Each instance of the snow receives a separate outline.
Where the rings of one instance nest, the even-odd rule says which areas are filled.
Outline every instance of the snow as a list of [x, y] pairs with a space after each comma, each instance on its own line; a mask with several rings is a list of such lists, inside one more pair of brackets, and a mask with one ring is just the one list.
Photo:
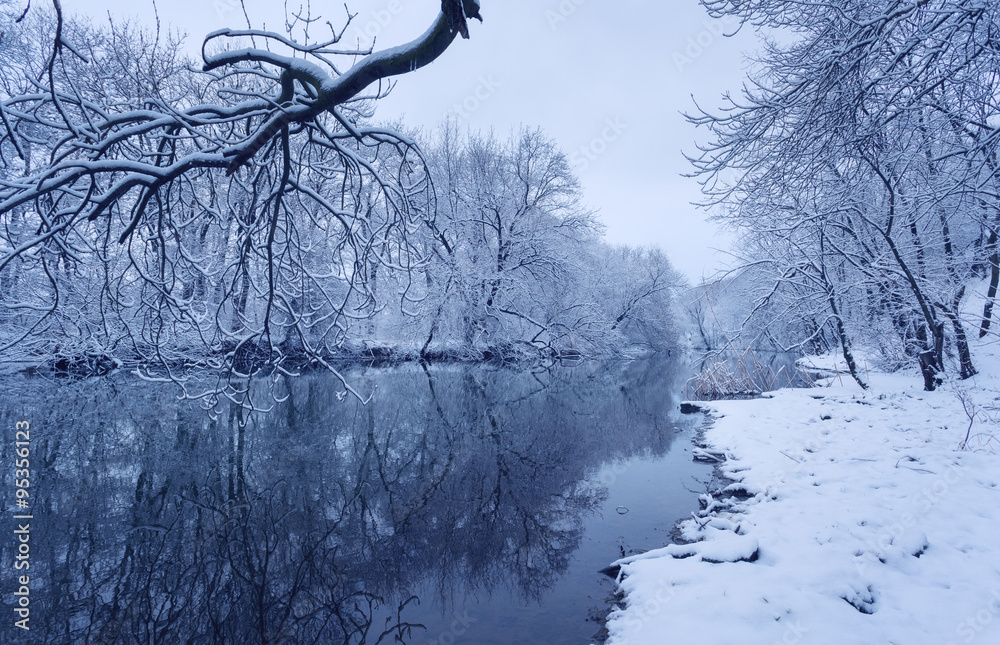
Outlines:
[[[823, 382], [824, 387], [806, 390], [780, 390], [763, 399], [701, 403], [713, 417], [698, 456], [720, 460], [719, 470], [734, 482], [726, 493], [702, 496], [703, 509], [681, 524], [681, 535], [692, 544], [677, 544], [621, 560], [620, 588], [625, 594], [625, 606], [611, 614], [608, 645], [660, 645], [667, 641], [709, 645], [886, 643], [917, 644], [1000, 643], [1000, 413], [1000, 350], [987, 344], [975, 355], [982, 374], [967, 381], [952, 381], [933, 393], [923, 392], [918, 374], [890, 375], [870, 371], [871, 389], [863, 392], [845, 373]], [[968, 449], [960, 449], [968, 432]]]

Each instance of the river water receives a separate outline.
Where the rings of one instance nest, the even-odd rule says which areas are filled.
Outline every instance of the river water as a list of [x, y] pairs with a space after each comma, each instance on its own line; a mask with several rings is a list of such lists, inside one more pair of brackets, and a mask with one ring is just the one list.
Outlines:
[[[0, 458], [6, 514], [0, 538], [5, 605], [19, 586], [10, 565], [17, 555], [14, 513], [30, 513], [30, 633], [14, 627], [14, 615], [0, 620], [0, 641], [7, 643], [400, 643], [590, 644], [610, 606], [614, 584], [597, 571], [619, 557], [664, 545], [676, 520], [692, 512], [711, 470], [690, 460], [690, 439], [701, 416], [681, 417], [678, 404], [688, 367], [665, 359], [519, 370], [480, 365], [404, 366], [347, 370], [348, 382], [373, 399], [364, 407], [328, 373], [300, 376], [258, 393], [259, 411], [249, 412], [227, 402], [207, 411], [193, 401], [178, 401], [176, 386], [141, 382], [128, 374], [75, 381], [7, 375], [0, 386], [0, 420], [5, 428]], [[30, 495], [27, 509], [15, 509], [15, 422], [30, 420]]]

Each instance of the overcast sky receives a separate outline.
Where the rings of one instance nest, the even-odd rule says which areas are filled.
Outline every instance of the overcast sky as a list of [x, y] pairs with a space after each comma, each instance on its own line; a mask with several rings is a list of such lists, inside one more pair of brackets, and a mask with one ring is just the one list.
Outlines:
[[[728, 260], [712, 250], [730, 244], [692, 203], [701, 197], [695, 180], [680, 176], [690, 169], [681, 151], [693, 152], [695, 141], [706, 136], [685, 121], [680, 112], [692, 110], [692, 94], [705, 107], [716, 107], [724, 90], [738, 91], [744, 74], [744, 53], [757, 46], [752, 32], [729, 38], [721, 36], [733, 26], [711, 21], [696, 0], [481, 0], [484, 24], [472, 23], [470, 41], [459, 40], [432, 65], [400, 78], [393, 94], [383, 102], [376, 116], [387, 120], [403, 117], [409, 126], [433, 129], [450, 115], [474, 129], [494, 129], [502, 135], [523, 125], [539, 126], [562, 146], [583, 184], [586, 202], [600, 213], [609, 241], [663, 247], [676, 267], [694, 282]], [[357, 16], [351, 26], [354, 37], [377, 38], [377, 48], [403, 43], [426, 31], [440, 7], [440, 0], [353, 0], [347, 4]], [[246, 26], [239, 0], [176, 0], [157, 4], [160, 20], [188, 34], [193, 49], [204, 34], [224, 26]], [[65, 10], [105, 19], [109, 11], [117, 17], [135, 17], [152, 22], [152, 1], [63, 0]], [[248, 0], [246, 6], [252, 20], [279, 31], [282, 26], [282, 4], [272, 0]], [[313, 3], [312, 12], [341, 26], [345, 15], [343, 2]]]

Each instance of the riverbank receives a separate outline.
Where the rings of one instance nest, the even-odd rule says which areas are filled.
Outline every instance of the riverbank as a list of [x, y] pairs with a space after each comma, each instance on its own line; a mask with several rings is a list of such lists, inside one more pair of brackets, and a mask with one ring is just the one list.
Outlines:
[[846, 377], [829, 379], [813, 390], [779, 390], [762, 399], [705, 403], [712, 420], [704, 433], [705, 455], [720, 455], [719, 472], [732, 481], [724, 493], [702, 496], [702, 510], [679, 526], [684, 539], [690, 541], [621, 560], [620, 587], [625, 594], [625, 608], [614, 611], [608, 623], [609, 645], [660, 645], [664, 642], [734, 645], [879, 643], [912, 644], [1000, 643], [1000, 377], [1000, 351], [984, 346], [979, 353], [982, 374], [967, 381], [947, 383], [935, 393], [922, 392], [920, 376], [870, 373], [871, 389], [864, 391]]

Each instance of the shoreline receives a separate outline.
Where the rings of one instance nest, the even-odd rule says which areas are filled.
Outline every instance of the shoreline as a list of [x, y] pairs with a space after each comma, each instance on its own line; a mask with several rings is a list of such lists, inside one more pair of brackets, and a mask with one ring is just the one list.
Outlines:
[[[706, 643], [942, 643], [1000, 643], [1000, 545], [1000, 459], [996, 454], [996, 420], [985, 412], [1000, 392], [998, 380], [981, 375], [975, 382], [957, 382], [930, 394], [910, 375], [873, 374], [873, 390], [866, 392], [846, 381], [806, 390], [780, 390], [755, 400], [696, 402], [707, 412], [701, 448], [724, 457], [716, 466], [721, 490], [701, 496], [702, 508], [676, 527], [680, 540], [666, 547], [616, 561], [624, 607], [611, 612], [608, 645], [654, 645], [667, 634]], [[968, 429], [982, 444], [978, 450], [957, 450]], [[970, 418], [963, 412], [971, 406], [980, 412]]]

